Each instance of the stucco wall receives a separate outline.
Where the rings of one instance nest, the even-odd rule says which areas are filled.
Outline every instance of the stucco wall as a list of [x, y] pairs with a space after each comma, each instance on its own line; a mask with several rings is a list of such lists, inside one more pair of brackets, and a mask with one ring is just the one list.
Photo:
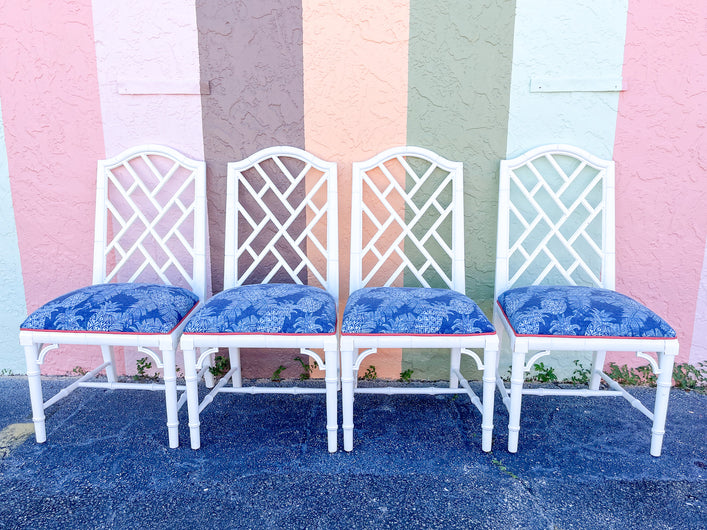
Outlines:
[[0, 321], [0, 370], [15, 373], [23, 373], [25, 369], [24, 356], [16, 337], [19, 324], [24, 320], [26, 314], [25, 296], [10, 185], [9, 172], [2, 115], [2, 105], [0, 100], [0, 290], [3, 294], [3, 309]]
[[[104, 157], [103, 132], [98, 95], [93, 27], [89, 0], [49, 0], [45, 2], [21, 2], [7, 1], [0, 3], [0, 19], [3, 23], [0, 35], [0, 89], [8, 164], [27, 309], [32, 311], [48, 300], [71, 290], [91, 283], [95, 188], [96, 160]], [[63, 348], [47, 357], [46, 370], [63, 373], [75, 366], [74, 352], [83, 352], [82, 348]], [[101, 354], [86, 352], [87, 363], [96, 363]]]

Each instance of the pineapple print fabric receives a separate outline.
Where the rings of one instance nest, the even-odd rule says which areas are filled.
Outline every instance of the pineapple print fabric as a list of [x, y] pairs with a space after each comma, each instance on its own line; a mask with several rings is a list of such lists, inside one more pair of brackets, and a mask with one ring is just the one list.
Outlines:
[[498, 303], [516, 334], [523, 335], [638, 337], [673, 338], [676, 336], [676, 331], [655, 313], [632, 298], [611, 290], [580, 286], [529, 286], [508, 290], [499, 296]]
[[258, 284], [238, 287], [224, 291], [213, 297], [194, 315], [185, 328], [185, 333], [200, 334], [225, 333], [237, 334], [244, 333], [260, 333], [273, 334], [277, 333], [298, 334], [331, 334], [336, 332], [336, 305], [332, 296], [321, 288], [295, 284]]
[[199, 301], [197, 295], [183, 288], [164, 285], [136, 283], [111, 283], [94, 285], [76, 290], [52, 300], [29, 315], [20, 327], [25, 330], [39, 330], [87, 332], [117, 332], [155, 334], [164, 334], [169, 333], [180, 324]]
[[352, 294], [347, 303], [342, 322], [342, 334], [380, 334], [451, 335], [456, 334], [467, 335], [489, 333], [495, 333], [495, 329], [474, 301], [459, 292], [445, 289], [394, 287], [362, 288]]

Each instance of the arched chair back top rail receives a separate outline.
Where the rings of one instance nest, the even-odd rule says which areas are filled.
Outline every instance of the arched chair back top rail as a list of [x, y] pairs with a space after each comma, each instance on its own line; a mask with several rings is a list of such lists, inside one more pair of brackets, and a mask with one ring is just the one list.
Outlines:
[[[181, 340], [181, 346], [184, 351], [191, 443], [193, 450], [201, 445], [200, 412], [221, 392], [250, 393], [326, 393], [328, 450], [334, 453], [337, 449], [338, 342], [337, 338], [338, 252], [337, 172], [335, 163], [324, 161], [303, 150], [285, 145], [264, 149], [243, 160], [228, 164], [224, 291], [213, 297], [190, 321]], [[325, 373], [325, 388], [242, 386], [240, 348], [294, 348], [313, 359]], [[200, 403], [197, 389], [197, 370], [205, 367], [218, 348], [229, 348], [230, 370]]]
[[[463, 184], [463, 163], [450, 161], [427, 149], [411, 146], [388, 149], [369, 160], [353, 164], [353, 173], [350, 295], [344, 313], [341, 336], [341, 367], [344, 449], [351, 452], [353, 446], [353, 411], [354, 393], [424, 393], [433, 394], [466, 392], [482, 414], [482, 448], [490, 452], [491, 445], [494, 387], [498, 341], [494, 328], [476, 304], [465, 295]], [[399, 387], [358, 388], [356, 376], [362, 361], [382, 348], [429, 348], [450, 348], [450, 388], [433, 387], [409, 389]], [[461, 354], [471, 356], [483, 372], [483, 403], [460, 372]], [[484, 349], [483, 361], [471, 348]]]
[[[46, 440], [44, 410], [79, 387], [163, 390], [165, 394], [170, 447], [178, 447], [177, 410], [187, 398], [177, 401], [175, 352], [180, 334], [188, 318], [204, 299], [207, 289], [206, 264], [206, 191], [204, 162], [190, 159], [170, 148], [156, 145], [142, 145], [127, 150], [112, 159], [98, 161], [93, 274], [93, 285], [81, 288], [59, 297], [36, 310], [21, 324], [20, 341], [25, 351], [36, 438], [39, 443]], [[40, 370], [47, 354], [60, 344], [85, 344], [101, 346], [103, 362], [47, 401], [43, 401]], [[164, 384], [125, 383], [117, 381], [113, 350], [114, 346], [132, 346], [153, 359], [158, 367], [164, 369]], [[92, 380], [105, 369], [107, 381]]]
[[[661, 451], [673, 364], [678, 351], [676, 333], [664, 320], [637, 301], [615, 292], [615, 170], [613, 161], [601, 159], [577, 147], [566, 145], [545, 145], [512, 159], [500, 162], [500, 178], [494, 322], [509, 338], [512, 360], [510, 390], [499, 376], [497, 383], [509, 413], [509, 452], [517, 451], [522, 395], [622, 396], [653, 421], [651, 454], [658, 457]], [[570, 351], [592, 351], [593, 357], [589, 388], [583, 389], [523, 388], [524, 378], [535, 362], [553, 350], [565, 355]], [[632, 351], [649, 362], [657, 376], [656, 402], [652, 413], [603, 372], [606, 351]], [[612, 390], [599, 390], [603, 380]], [[644, 352], [656, 352], [656, 359]]]

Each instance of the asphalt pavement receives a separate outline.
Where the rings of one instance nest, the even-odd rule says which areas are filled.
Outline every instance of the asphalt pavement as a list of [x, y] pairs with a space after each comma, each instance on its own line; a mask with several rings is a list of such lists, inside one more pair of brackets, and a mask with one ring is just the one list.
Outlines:
[[[649, 455], [650, 422], [621, 398], [524, 397], [519, 452], [507, 453], [507, 414], [497, 394], [493, 452], [481, 452], [480, 415], [466, 397], [357, 395], [355, 407], [355, 448], [350, 454], [341, 450], [333, 455], [326, 451], [324, 395], [221, 395], [202, 413], [201, 450], [190, 450], [185, 407], [180, 412], [180, 448], [168, 449], [163, 397], [160, 392], [80, 389], [47, 410], [47, 444], [36, 444], [31, 433], [28, 387], [24, 376], [0, 377], [0, 528], [142, 528], [361, 529], [365, 528], [518, 529], [707, 529], [707, 395], [676, 390], [671, 393], [663, 455], [657, 459]], [[45, 378], [45, 399], [72, 381], [67, 378]], [[654, 389], [633, 387], [629, 392], [652, 405]]]

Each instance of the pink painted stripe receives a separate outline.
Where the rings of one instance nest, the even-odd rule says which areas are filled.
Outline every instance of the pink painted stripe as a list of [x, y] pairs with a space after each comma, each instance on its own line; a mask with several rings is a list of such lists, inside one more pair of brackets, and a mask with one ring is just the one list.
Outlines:
[[702, 0], [684, 0], [677, 12], [675, 2], [668, 0], [632, 0], [629, 10], [623, 76], [627, 90], [620, 95], [615, 145], [617, 221], [617, 289], [640, 300], [668, 320], [677, 332], [681, 345], [678, 362], [686, 362], [690, 351], [705, 240], [707, 236], [707, 211], [705, 207], [704, 160], [700, 158], [700, 146], [706, 144], [704, 125], [707, 121], [707, 107], [704, 95], [707, 91], [707, 56], [704, 52], [703, 24], [686, 24], [685, 20], [704, 21], [707, 16], [707, 3]]

